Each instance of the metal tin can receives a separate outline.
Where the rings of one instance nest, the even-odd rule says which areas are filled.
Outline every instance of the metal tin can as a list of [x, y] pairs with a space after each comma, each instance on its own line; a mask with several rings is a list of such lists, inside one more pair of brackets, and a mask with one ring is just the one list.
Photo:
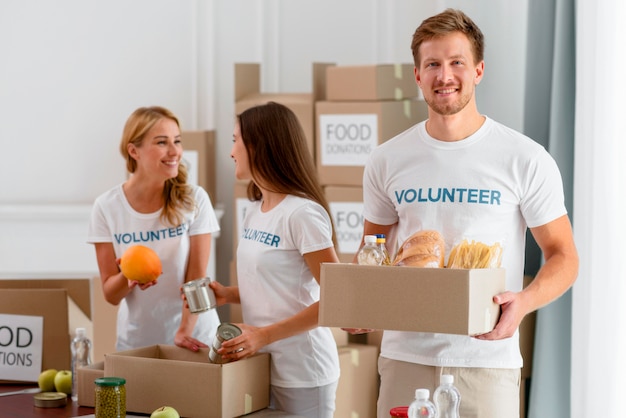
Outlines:
[[241, 335], [242, 331], [240, 328], [233, 324], [229, 323], [223, 323], [218, 326], [216, 334], [214, 337], [209, 354], [209, 359], [212, 363], [221, 364], [226, 362], [217, 352], [221, 347], [223, 341], [229, 340], [238, 336]]
[[126, 391], [125, 387], [126, 379], [118, 377], [102, 377], [94, 380], [95, 386], [95, 418], [126, 418]]
[[42, 408], [50, 408], [63, 407], [67, 405], [67, 394], [58, 392], [42, 392], [34, 395], [34, 406]]
[[215, 295], [213, 291], [209, 286], [211, 280], [208, 276], [204, 278], [201, 278], [188, 282], [183, 285], [183, 289], [189, 308], [190, 312], [196, 314], [204, 312], [217, 307]]

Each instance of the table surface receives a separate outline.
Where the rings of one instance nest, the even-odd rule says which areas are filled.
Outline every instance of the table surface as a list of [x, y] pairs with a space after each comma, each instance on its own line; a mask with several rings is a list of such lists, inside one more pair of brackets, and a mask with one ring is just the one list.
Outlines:
[[[2, 418], [26, 418], [49, 417], [60, 417], [64, 418], [85, 417], [85, 418], [94, 417], [94, 408], [80, 406], [69, 397], [66, 407], [48, 408], [34, 407], [33, 393], [26, 393], [3, 396], [0, 396], [0, 414]], [[264, 409], [245, 416], [251, 418], [301, 418], [301, 417], [283, 412], [268, 409]], [[22, 385], [0, 384], [0, 393], [10, 392], [37, 387], [37, 385]], [[149, 417], [149, 414], [139, 414], [131, 415], [127, 414], [127, 418], [136, 417]]]
[[[0, 409], [3, 418], [20, 418], [43, 417], [63, 417], [65, 418], [89, 415], [94, 413], [94, 408], [82, 407], [78, 406], [77, 402], [73, 402], [69, 396], [66, 407], [48, 408], [42, 408], [34, 406], [33, 392], [25, 394], [20, 394], [0, 396]], [[6, 385], [4, 384], [0, 386], [0, 393], [9, 392], [30, 388], [36, 388], [38, 385]]]

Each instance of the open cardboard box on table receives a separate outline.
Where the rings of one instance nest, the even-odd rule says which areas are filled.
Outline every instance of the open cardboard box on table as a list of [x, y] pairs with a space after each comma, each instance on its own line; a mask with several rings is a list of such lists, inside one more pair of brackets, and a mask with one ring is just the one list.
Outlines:
[[367, 266], [343, 263], [323, 263], [321, 269], [321, 287], [319, 317], [319, 325], [352, 328], [360, 328], [474, 335], [492, 331], [499, 317], [500, 307], [492, 301], [494, 295], [505, 291], [505, 269], [462, 269], [380, 266]]
[[156, 345], [136, 349], [106, 354], [104, 364], [104, 376], [113, 376], [126, 378], [126, 409], [130, 412], [149, 414], [162, 405], [172, 405], [182, 416], [202, 418], [227, 418], [236, 417], [266, 408], [269, 404], [269, 387], [270, 359], [269, 354], [260, 354], [241, 360], [224, 364], [213, 364], [208, 361], [209, 350], [205, 349], [195, 352], [179, 347], [167, 345]]

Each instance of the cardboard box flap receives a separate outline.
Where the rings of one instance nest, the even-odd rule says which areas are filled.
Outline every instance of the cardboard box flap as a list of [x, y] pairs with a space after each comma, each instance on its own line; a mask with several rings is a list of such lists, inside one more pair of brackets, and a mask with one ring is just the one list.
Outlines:
[[312, 89], [313, 97], [315, 102], [320, 101], [326, 101], [327, 68], [336, 66], [336, 63], [313, 63], [313, 75], [312, 79], [313, 83]]
[[82, 279], [4, 279], [0, 280], [0, 289], [65, 289], [74, 302], [88, 318], [92, 318], [91, 310], [90, 287], [90, 278]]
[[472, 335], [486, 332], [494, 328], [499, 315], [499, 306], [491, 301], [494, 295], [505, 290], [504, 269], [477, 269], [473, 270], [451, 269], [435, 269], [412, 267], [362, 266], [353, 264], [323, 263], [321, 271], [321, 287], [319, 320], [321, 326], [335, 326], [349, 328], [366, 328], [407, 331], [433, 332]]
[[251, 107], [268, 103], [268, 102], [273, 101], [288, 106], [307, 106], [311, 107], [311, 113], [313, 113], [313, 97], [311, 93], [254, 93], [246, 96], [241, 99], [236, 103], [237, 113], [241, 113], [245, 110]]
[[251, 94], [260, 93], [260, 63], [235, 63], [235, 102]]

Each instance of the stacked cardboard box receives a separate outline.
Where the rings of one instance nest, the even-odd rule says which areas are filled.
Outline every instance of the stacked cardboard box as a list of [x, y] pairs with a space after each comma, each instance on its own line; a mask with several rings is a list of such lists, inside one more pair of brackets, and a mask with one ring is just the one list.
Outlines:
[[412, 64], [379, 64], [359, 66], [330, 66], [326, 68], [326, 100], [316, 102], [316, 158], [319, 176], [323, 185], [361, 186], [364, 165], [372, 149], [417, 123], [427, 118], [427, 105], [418, 98], [418, 89], [414, 79]]
[[326, 78], [326, 99], [330, 101], [368, 101], [401, 100], [407, 98], [415, 98], [418, 94], [418, 88], [415, 81], [413, 64], [380, 64], [376, 65], [346, 66], [328, 67]]
[[388, 140], [417, 123], [427, 118], [427, 105], [418, 98], [418, 88], [415, 81], [412, 64], [380, 64], [357, 66], [330, 66], [326, 68], [326, 100], [316, 102], [316, 163], [320, 181], [324, 186], [331, 209], [337, 235], [340, 262], [351, 262], [359, 247], [363, 228], [362, 178], [365, 164], [371, 151], [378, 145]]
[[378, 348], [372, 345], [349, 343], [338, 348], [341, 374], [336, 393], [336, 404], [335, 417], [344, 417], [375, 418], [379, 384], [377, 366]]
[[259, 63], [235, 63], [235, 111], [237, 115], [251, 107], [273, 101], [285, 105], [295, 113], [305, 133], [312, 157], [315, 152], [314, 142], [315, 138], [315, 124], [314, 120], [315, 102], [324, 96], [325, 92], [323, 88], [326, 74], [326, 68], [333, 65], [325, 63], [313, 63], [313, 81], [312, 79], [313, 88], [311, 92], [301, 93], [289, 93], [261, 92], [261, 68]]

